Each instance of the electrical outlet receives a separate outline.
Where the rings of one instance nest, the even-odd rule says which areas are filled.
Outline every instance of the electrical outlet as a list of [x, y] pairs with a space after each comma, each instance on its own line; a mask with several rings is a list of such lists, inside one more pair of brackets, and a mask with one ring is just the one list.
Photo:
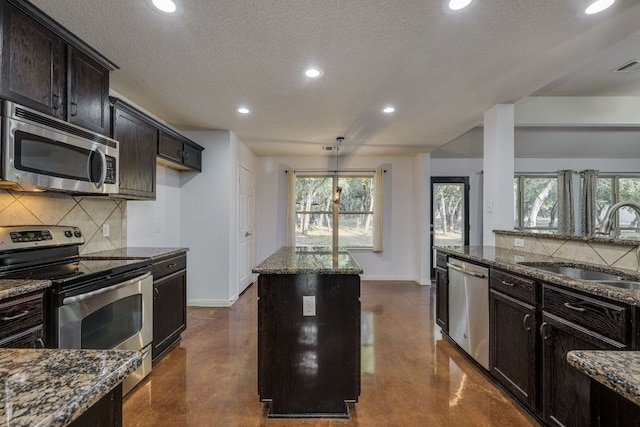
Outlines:
[[514, 241], [514, 247], [519, 247], [523, 248], [525, 246], [524, 239], [519, 238], [515, 238]]
[[316, 316], [316, 311], [315, 296], [303, 296], [303, 316]]
[[109, 235], [110, 229], [109, 224], [105, 223], [102, 227], [102, 232], [104, 237], [109, 237]]

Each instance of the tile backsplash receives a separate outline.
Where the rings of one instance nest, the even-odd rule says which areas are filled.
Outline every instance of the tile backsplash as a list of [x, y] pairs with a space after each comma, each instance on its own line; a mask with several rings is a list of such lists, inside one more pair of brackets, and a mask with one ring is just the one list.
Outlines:
[[[579, 262], [638, 271], [640, 270], [640, 253], [639, 242], [626, 242], [622, 243], [606, 242], [596, 239], [530, 233], [505, 231], [494, 231], [496, 239], [496, 247], [504, 248], [540, 254], [558, 258], [567, 259]], [[515, 246], [515, 239], [522, 240], [523, 246]]]
[[[79, 227], [85, 236], [85, 244], [80, 247], [80, 253], [87, 253], [105, 250], [116, 249], [126, 246], [126, 200], [116, 200], [105, 197], [93, 197], [73, 196], [63, 193], [47, 192], [41, 193], [19, 192], [7, 190], [0, 190], [0, 226], [15, 225], [70, 225]], [[106, 223], [110, 232], [108, 237], [103, 236], [103, 227]]]

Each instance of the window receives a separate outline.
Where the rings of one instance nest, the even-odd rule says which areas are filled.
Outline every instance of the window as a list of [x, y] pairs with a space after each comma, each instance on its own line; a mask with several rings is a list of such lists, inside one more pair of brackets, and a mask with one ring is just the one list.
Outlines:
[[[355, 248], [373, 248], [374, 210], [374, 175], [362, 176], [297, 176], [295, 186], [295, 246], [335, 246]], [[342, 190], [339, 203], [334, 203], [334, 196], [338, 187]]]
[[520, 230], [554, 231], [557, 230], [557, 176], [528, 176], [522, 175], [514, 177], [515, 222], [514, 228]]
[[[600, 223], [610, 206], [621, 201], [640, 201], [640, 177], [626, 176], [598, 176], [596, 205], [597, 223]], [[621, 208], [616, 215], [613, 231], [611, 237], [637, 237], [640, 232], [640, 227], [638, 215], [632, 208]]]

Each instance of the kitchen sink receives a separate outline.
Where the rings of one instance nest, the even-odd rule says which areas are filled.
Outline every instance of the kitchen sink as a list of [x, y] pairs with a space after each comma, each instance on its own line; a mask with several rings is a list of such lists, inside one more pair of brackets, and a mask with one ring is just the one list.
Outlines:
[[618, 288], [636, 290], [640, 290], [640, 281], [628, 280], [599, 280], [596, 282], [603, 284], [616, 287]]
[[534, 268], [564, 275], [571, 278], [586, 280], [595, 282], [623, 289], [640, 290], [640, 281], [631, 279], [615, 274], [595, 270], [584, 267], [569, 266], [557, 263], [526, 263], [519, 263]]
[[535, 268], [567, 276], [572, 278], [599, 282], [603, 280], [611, 281], [615, 281], [627, 279], [618, 275], [594, 270], [584, 267], [567, 266], [565, 265], [553, 263], [521, 263], [522, 265], [526, 265]]

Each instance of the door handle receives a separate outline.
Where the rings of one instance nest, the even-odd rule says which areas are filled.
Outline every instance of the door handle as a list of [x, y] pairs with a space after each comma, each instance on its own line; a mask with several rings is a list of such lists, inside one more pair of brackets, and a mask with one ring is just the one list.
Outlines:
[[245, 237], [251, 236], [252, 234], [253, 233], [246, 232], [245, 235]]

